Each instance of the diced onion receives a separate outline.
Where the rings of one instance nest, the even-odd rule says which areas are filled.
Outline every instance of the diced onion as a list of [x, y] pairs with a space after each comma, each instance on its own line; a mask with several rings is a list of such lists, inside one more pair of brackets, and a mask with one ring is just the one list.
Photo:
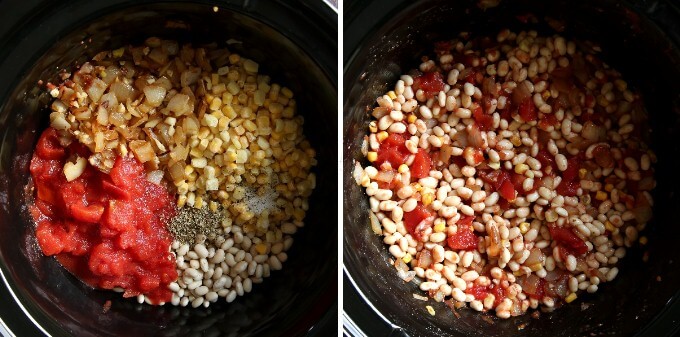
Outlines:
[[433, 260], [431, 254], [430, 250], [425, 249], [420, 252], [420, 253], [418, 257], [418, 266], [422, 268], [427, 268], [431, 265]]
[[86, 90], [87, 93], [90, 98], [93, 102], [98, 102], [102, 96], [107, 87], [107, 83], [98, 78], [94, 78], [91, 83], [91, 84]]
[[[377, 235], [381, 235], [382, 233], [382, 227], [377, 217], [373, 212], [369, 212], [369, 218], [371, 226], [372, 231]], [[401, 261], [401, 259], [398, 260]]]
[[201, 72], [200, 68], [191, 68], [182, 72], [180, 79], [182, 88], [183, 87], [187, 87], [192, 85], [196, 83], [200, 77]]
[[129, 99], [134, 99], [135, 89], [129, 84], [123, 81], [119, 81], [112, 84], [111, 86], [111, 90], [115, 95], [119, 102], [124, 102]]
[[468, 138], [468, 145], [473, 147], [476, 148], [482, 148], [484, 144], [484, 143], [481, 132], [479, 128], [475, 122], [474, 124], [472, 124], [467, 127], [468, 133], [467, 140]]
[[395, 175], [393, 171], [379, 171], [376, 176], [375, 179], [375, 180], [389, 183], [390, 182], [393, 180], [394, 176]]
[[428, 298], [424, 296], [419, 295], [414, 293], [413, 296], [416, 299], [423, 301], [428, 301]]
[[150, 106], [155, 107], [159, 106], [163, 101], [165, 97], [167, 92], [165, 88], [161, 86], [156, 84], [146, 86], [143, 90], [146, 98], [146, 101]]
[[[188, 95], [181, 94], [177, 94], [172, 97], [168, 103], [167, 108], [172, 111], [177, 115], [182, 115], [190, 111], [189, 103], [189, 99], [190, 99]], [[191, 119], [188, 118], [184, 120]], [[196, 129], [198, 127], [196, 124]]]
[[605, 130], [601, 127], [600, 126], [596, 126], [592, 121], [587, 121], [583, 126], [582, 133], [581, 131], [581, 136], [586, 139], [593, 142], [597, 141], [602, 138], [605, 134]]
[[147, 181], [148, 181], [157, 185], [159, 185], [161, 182], [164, 174], [163, 171], [159, 170], [155, 170], [150, 172], [147, 174]]
[[541, 250], [537, 248], [533, 248], [530, 252], [530, 253], [529, 257], [525, 260], [525, 265], [533, 265], [537, 263], [541, 263], [542, 264], [545, 260], [546, 259], [545, 255]]
[[120, 73], [120, 69], [117, 67], [112, 65], [108, 67], [107, 67], [105, 71], [105, 76], [103, 77], [103, 81], [108, 85], [109, 85], [117, 78]]
[[528, 87], [524, 82], [520, 82], [514, 90], [513, 89], [512, 96], [512, 100], [514, 104], [518, 105], [531, 97], [531, 92], [530, 92]]

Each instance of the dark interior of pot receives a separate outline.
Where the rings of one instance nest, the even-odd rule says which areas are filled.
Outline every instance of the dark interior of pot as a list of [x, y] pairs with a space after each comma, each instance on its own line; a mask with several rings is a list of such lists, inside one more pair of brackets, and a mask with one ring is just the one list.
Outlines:
[[[0, 159], [0, 270], [16, 299], [40, 329], [53, 336], [149, 336], [296, 335], [307, 333], [323, 319], [329, 320], [334, 329], [337, 288], [337, 232], [329, 229], [328, 214], [334, 214], [337, 197], [335, 192], [337, 147], [337, 97], [334, 35], [327, 37], [320, 33], [323, 29], [307, 26], [284, 4], [271, 3], [249, 8], [231, 9], [223, 7], [214, 13], [212, 5], [171, 3], [131, 7], [127, 5], [113, 8], [97, 3], [63, 6], [42, 20], [42, 37], [28, 36], [15, 47], [24, 53], [10, 60], [24, 68], [16, 69], [17, 78], [3, 78], [13, 83], [13, 92], [5, 97], [0, 114], [0, 131], [3, 135]], [[65, 271], [54, 258], [43, 256], [34, 237], [34, 226], [26, 211], [25, 187], [29, 179], [28, 165], [38, 136], [47, 125], [50, 97], [37, 81], [55, 81], [59, 70], [87, 60], [100, 51], [143, 42], [148, 36], [157, 36], [195, 44], [215, 42], [223, 44], [231, 38], [239, 41], [228, 48], [259, 62], [262, 73], [270, 74], [275, 82], [287, 84], [296, 95], [299, 113], [305, 117], [305, 134], [317, 152], [317, 187], [311, 198], [305, 228], [298, 232], [283, 269], [253, 288], [252, 292], [230, 304], [222, 300], [206, 308], [140, 305], [132, 299], [124, 299], [116, 293], [91, 289]], [[26, 317], [6, 316], [5, 321], [18, 335], [37, 336], [39, 331]], [[331, 43], [304, 49], [287, 37], [307, 30], [318, 31], [310, 41], [328, 38]], [[275, 29], [264, 23], [267, 16], [279, 15], [292, 23], [288, 26]], [[11, 298], [2, 297], [4, 311], [12, 307]], [[104, 303], [111, 300], [111, 308], [105, 311]]]
[[[362, 31], [365, 38], [352, 53], [345, 69], [344, 142], [344, 267], [362, 296], [394, 326], [394, 335], [428, 336], [439, 335], [472, 336], [524, 336], [669, 335], [678, 328], [680, 269], [676, 266], [680, 260], [680, 252], [675, 245], [680, 232], [675, 212], [680, 204], [680, 180], [676, 177], [680, 170], [678, 138], [680, 134], [680, 58], [677, 47], [677, 30], [662, 31], [646, 17], [616, 1], [563, 1], [501, 1], [499, 7], [482, 9], [476, 1], [428, 1], [406, 4], [395, 12], [384, 15], [385, 20]], [[491, 314], [480, 314], [470, 309], [458, 310], [462, 317], [456, 318], [445, 304], [414, 299], [412, 294], [421, 292], [415, 284], [402, 282], [389, 261], [391, 257], [381, 239], [373, 233], [369, 225], [367, 196], [351, 177], [354, 160], [365, 161], [360, 154], [360, 146], [370, 120], [367, 107], [373, 106], [376, 98], [392, 88], [399, 75], [419, 66], [421, 55], [432, 55], [433, 42], [450, 38], [462, 30], [481, 35], [495, 36], [503, 27], [515, 31], [535, 29], [544, 34], [554, 34], [556, 30], [547, 24], [546, 17], [564, 24], [563, 35], [573, 39], [593, 41], [601, 45], [605, 62], [622, 72], [625, 79], [642, 92], [651, 123], [651, 146], [657, 154], [654, 217], [647, 227], [648, 245], [630, 249], [620, 265], [620, 273], [614, 281], [603, 286], [593, 295], [581, 295], [578, 300], [551, 313], [541, 313], [539, 320], [527, 315], [500, 320]], [[429, 315], [424, 305], [432, 305], [437, 315]], [[648, 262], [643, 261], [643, 254], [648, 254]], [[517, 18], [529, 18], [526, 24]]]

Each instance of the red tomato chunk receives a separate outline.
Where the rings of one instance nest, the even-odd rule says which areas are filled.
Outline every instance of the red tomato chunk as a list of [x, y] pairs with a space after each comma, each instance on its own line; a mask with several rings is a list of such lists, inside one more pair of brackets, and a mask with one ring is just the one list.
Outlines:
[[555, 227], [550, 227], [549, 230], [552, 237], [558, 244], [565, 249], [570, 253], [577, 256], [581, 256], [588, 252], [588, 248], [584, 241], [574, 234], [574, 233], [571, 229]]
[[491, 185], [494, 190], [498, 191], [501, 197], [511, 202], [515, 200], [517, 196], [517, 189], [513, 184], [511, 174], [503, 170], [483, 171], [480, 170], [479, 175], [482, 180]]
[[478, 126], [480, 130], [485, 131], [492, 130], [493, 126], [493, 116], [488, 114], [484, 114], [482, 107], [477, 104], [473, 110], [473, 117]]
[[471, 224], [474, 219], [474, 216], [462, 216], [460, 220], [457, 223], [457, 231], [454, 235], [450, 235], [447, 239], [447, 243], [450, 248], [454, 250], [475, 250], [478, 246], [478, 238], [473, 232]]
[[422, 241], [422, 233], [425, 229], [425, 227], [429, 227], [429, 225], [423, 222], [425, 220], [431, 216], [430, 212], [428, 212], [422, 204], [418, 204], [414, 210], [410, 212], [404, 212], [403, 219], [404, 225], [407, 231], [418, 241]]
[[174, 200], [165, 188], [147, 181], [143, 165], [133, 158], [118, 158], [109, 176], [88, 165], [79, 177], [68, 183], [62, 170], [68, 158], [76, 154], [87, 156], [86, 149], [76, 143], [64, 148], [59, 145], [57, 131], [49, 127], [41, 136], [31, 162], [30, 169], [37, 192], [35, 204], [31, 212], [37, 224], [36, 237], [44, 254], [56, 257], [64, 267], [90, 286], [106, 289], [118, 287], [125, 289], [124, 297], [130, 297], [143, 294], [153, 303], [167, 302], [171, 300], [172, 293], [167, 286], [178, 278], [175, 266], [175, 259], [169, 251], [172, 239], [163, 222], [175, 215]]
[[483, 301], [490, 294], [494, 295], [494, 301], [493, 306], [495, 307], [499, 305], [506, 297], [506, 293], [505, 289], [498, 285], [492, 283], [487, 286], [482, 286], [476, 285], [468, 289], [467, 289], [466, 293], [473, 295], [476, 300]]
[[537, 111], [536, 107], [531, 98], [527, 98], [519, 104], [519, 114], [522, 120], [526, 122], [531, 122], [537, 120]]
[[410, 168], [411, 177], [419, 179], [421, 178], [428, 177], [432, 165], [432, 161], [427, 151], [423, 149], [419, 149], [415, 156], [414, 160]]
[[409, 152], [405, 145], [405, 138], [400, 134], [392, 134], [382, 142], [378, 151], [378, 156], [375, 165], [379, 166], [388, 161], [395, 170], [400, 165], [404, 163]]
[[578, 176], [578, 172], [580, 168], [579, 159], [577, 156], [571, 158], [567, 161], [568, 165], [567, 169], [562, 173], [562, 182], [558, 185], [556, 190], [560, 194], [564, 196], [576, 196], [580, 185], [580, 181]]
[[415, 78], [413, 84], [414, 92], [421, 88], [427, 97], [432, 97], [437, 94], [444, 89], [444, 83], [443, 78], [440, 72], [429, 72]]

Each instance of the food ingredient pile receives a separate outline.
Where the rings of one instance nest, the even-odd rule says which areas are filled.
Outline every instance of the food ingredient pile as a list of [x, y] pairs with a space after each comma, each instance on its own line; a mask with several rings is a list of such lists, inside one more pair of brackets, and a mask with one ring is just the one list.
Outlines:
[[315, 152], [303, 134], [303, 118], [296, 114], [296, 101], [291, 90], [271, 81], [270, 77], [259, 73], [259, 64], [214, 44], [200, 47], [151, 37], [143, 44], [100, 53], [72, 73], [62, 73], [60, 85], [46, 84], [55, 101], [51, 104], [50, 127], [43, 134], [34, 154], [31, 171], [37, 194], [31, 212], [38, 225], [36, 235], [45, 255], [55, 255], [67, 269], [92, 286], [123, 291], [125, 297], [136, 296], [141, 303], [206, 306], [222, 297], [229, 302], [251, 290], [274, 270], [281, 269], [293, 240], [292, 235], [301, 227], [309, 204], [307, 199], [316, 185], [315, 174], [309, 171], [316, 163]]
[[[400, 277], [408, 283], [418, 276], [420, 289], [439, 302], [445, 301], [455, 308], [467, 306], [477, 311], [494, 311], [499, 318], [521, 315], [531, 308], [550, 310], [577, 299], [581, 292], [595, 293], [604, 283], [613, 281], [619, 272], [617, 262], [626, 255], [626, 248], [647, 239], [639, 234], [651, 218], [653, 201], [650, 192], [655, 186], [652, 164], [657, 160], [646, 144], [646, 116], [640, 96], [628, 86], [619, 73], [597, 58], [598, 46], [570, 41], [560, 36], [540, 36], [534, 31], [512, 32], [504, 29], [495, 38], [475, 37], [465, 32], [456, 39], [435, 44], [436, 58], [423, 57], [419, 69], [403, 75], [392, 90], [377, 99], [362, 150], [368, 162], [364, 168], [357, 161], [353, 175], [369, 197], [371, 225], [375, 233], [383, 236]], [[415, 298], [428, 299], [414, 293]]]

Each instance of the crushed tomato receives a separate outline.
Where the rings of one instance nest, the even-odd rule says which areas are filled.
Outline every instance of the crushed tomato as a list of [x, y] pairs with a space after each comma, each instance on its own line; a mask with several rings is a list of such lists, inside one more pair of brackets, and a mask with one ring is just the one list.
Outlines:
[[491, 283], [490, 285], [486, 286], [475, 285], [467, 289], [466, 293], [471, 295], [477, 300], [482, 301], [490, 294], [494, 295], [494, 307], [498, 306], [506, 297], [506, 290], [501, 286]]
[[380, 145], [380, 147], [377, 152], [378, 155], [375, 164], [379, 166], [388, 161], [395, 170], [399, 165], [403, 164], [409, 152], [405, 145], [406, 138], [400, 134], [390, 134]]
[[522, 120], [526, 122], [537, 121], [537, 110], [535, 105], [530, 97], [529, 97], [520, 103], [519, 108], [519, 114]]
[[478, 126], [480, 130], [485, 131], [490, 131], [493, 127], [493, 116], [488, 114], [484, 114], [482, 107], [479, 105], [477, 103], [473, 110], [473, 117]]
[[153, 303], [167, 302], [171, 300], [172, 293], [167, 286], [178, 278], [173, 255], [168, 251], [173, 239], [163, 223], [175, 215], [174, 200], [165, 188], [147, 181], [144, 166], [133, 158], [118, 158], [109, 175], [101, 172], [88, 164], [80, 176], [70, 182], [66, 180], [63, 169], [68, 158], [76, 155], [87, 157], [89, 150], [76, 142], [66, 148], [61, 147], [56, 130], [49, 128], [41, 135], [30, 165], [30, 170], [36, 190], [35, 206], [31, 206], [31, 213], [37, 225], [36, 236], [43, 253], [49, 256], [55, 255], [58, 261], [68, 270], [90, 286], [106, 289], [123, 288], [125, 298], [143, 294]]
[[456, 224], [458, 228], [457, 232], [453, 235], [449, 235], [447, 239], [447, 243], [450, 248], [454, 250], [472, 250], [478, 248], [478, 238], [473, 232], [471, 224], [474, 219], [474, 216], [462, 216]]
[[566, 170], [562, 172], [562, 182], [558, 185], [556, 189], [558, 193], [564, 196], [576, 196], [580, 183], [578, 172], [580, 168], [579, 158], [575, 156], [568, 159], [568, 165]]
[[419, 179], [420, 178], [428, 177], [432, 164], [432, 160], [428, 152], [424, 149], [419, 149], [414, 158], [413, 162], [410, 167], [411, 177]]
[[404, 225], [407, 231], [418, 241], [422, 241], [422, 235], [425, 228], [423, 227], [430, 227], [422, 221], [432, 216], [422, 204], [418, 204], [414, 210], [410, 212], [404, 212], [403, 219]]
[[553, 226], [549, 226], [549, 229], [551, 236], [559, 245], [570, 253], [576, 256], [581, 256], [587, 253], [588, 248], [584, 241], [579, 238], [571, 229], [557, 227]]
[[444, 89], [444, 83], [443, 78], [440, 72], [434, 71], [436, 72], [429, 72], [415, 78], [414, 77], [413, 88], [414, 92], [420, 89], [425, 93], [426, 97], [430, 98], [437, 94]]
[[491, 185], [491, 187], [499, 193], [501, 197], [510, 202], [514, 201], [516, 198], [518, 193], [516, 188], [512, 181], [511, 174], [503, 170], [484, 171], [480, 170], [478, 173], [481, 179]]

